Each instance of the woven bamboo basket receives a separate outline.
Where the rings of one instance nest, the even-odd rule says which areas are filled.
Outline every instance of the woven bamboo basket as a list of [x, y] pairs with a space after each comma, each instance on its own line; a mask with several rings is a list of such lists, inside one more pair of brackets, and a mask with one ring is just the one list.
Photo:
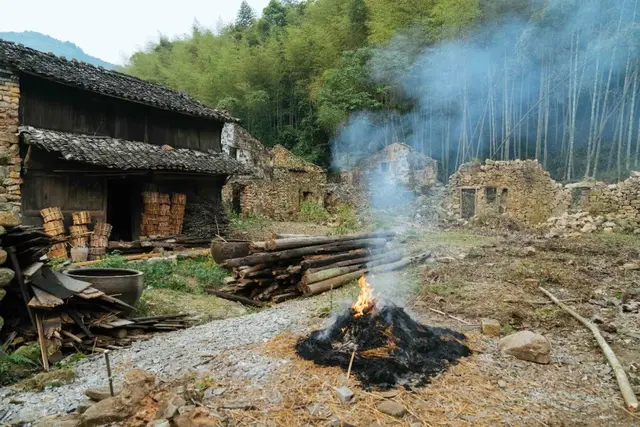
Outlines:
[[81, 236], [83, 237], [72, 237], [68, 240], [71, 246], [76, 248], [81, 247], [87, 247], [87, 237]]
[[65, 233], [65, 231], [64, 224], [62, 220], [57, 220], [53, 221], [47, 222], [43, 224], [44, 232], [48, 235], [54, 237], [52, 236], [57, 236]]
[[100, 247], [101, 248], [92, 247], [90, 248], [89, 249], [89, 254], [88, 256], [89, 260], [98, 260], [103, 258], [106, 254], [106, 248]]
[[172, 196], [172, 201], [171, 199], [172, 206], [175, 205], [186, 205], [186, 194], [178, 193], [173, 193]]
[[89, 228], [85, 225], [73, 225], [69, 227], [70, 236], [74, 237], [78, 237], [86, 235], [89, 233]]
[[90, 243], [90, 247], [93, 248], [104, 248], [108, 247], [108, 238], [107, 236], [95, 235], [95, 234], [91, 236]]
[[93, 231], [94, 235], [104, 236], [108, 238], [111, 234], [112, 230], [112, 225], [101, 221], [100, 221], [95, 224], [94, 229]]
[[53, 259], [54, 258], [61, 258], [66, 259], [68, 258], [66, 246], [64, 243], [53, 244], [52, 246], [48, 253], [49, 258]]
[[91, 224], [91, 217], [90, 212], [86, 211], [83, 211], [79, 212], [73, 212], [72, 214], [73, 224], [76, 225], [86, 225]]
[[41, 210], [40, 213], [43, 219], [44, 223], [63, 220], [63, 216], [61, 211], [60, 208], [56, 207], [50, 207]]

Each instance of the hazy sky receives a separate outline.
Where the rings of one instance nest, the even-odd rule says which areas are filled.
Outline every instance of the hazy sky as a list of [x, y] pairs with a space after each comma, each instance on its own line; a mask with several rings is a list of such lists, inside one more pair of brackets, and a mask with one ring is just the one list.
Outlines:
[[[79, 46], [87, 53], [113, 63], [121, 64], [135, 50], [158, 38], [159, 33], [172, 37], [189, 32], [195, 18], [205, 27], [214, 29], [220, 20], [228, 23], [234, 20], [242, 0], [110, 0], [98, 2], [94, 0], [22, 0], [18, 1], [0, 0], [2, 13], [0, 15], [0, 31], [37, 31], [64, 41], [71, 41]], [[259, 15], [270, 0], [247, 0]]]

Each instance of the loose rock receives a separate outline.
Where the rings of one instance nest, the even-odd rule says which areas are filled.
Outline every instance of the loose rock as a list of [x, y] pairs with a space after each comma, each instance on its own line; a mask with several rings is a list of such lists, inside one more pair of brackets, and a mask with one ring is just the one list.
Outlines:
[[336, 391], [338, 397], [341, 402], [346, 404], [347, 403], [351, 403], [354, 397], [354, 393], [348, 388], [345, 386], [339, 388], [337, 388]]
[[80, 425], [80, 419], [78, 415], [72, 414], [67, 415], [58, 415], [50, 416], [42, 418], [33, 424], [32, 427], [75, 427]]
[[[86, 396], [93, 400], [98, 402], [111, 397], [110, 391], [109, 387], [96, 387], [88, 389], [84, 392]], [[119, 395], [121, 390], [114, 388], [114, 394], [115, 396]]]
[[531, 361], [536, 363], [547, 364], [552, 360], [550, 355], [551, 349], [549, 341], [542, 335], [529, 331], [522, 331], [503, 338], [499, 344], [499, 348], [502, 354], [511, 355], [519, 359], [524, 360]]
[[124, 378], [122, 390], [119, 396], [120, 399], [123, 404], [129, 406], [137, 404], [143, 397], [153, 390], [155, 383], [155, 376], [150, 372], [139, 369], [134, 369], [126, 374]]
[[174, 393], [173, 393], [168, 396], [161, 402], [159, 407], [156, 413], [156, 419], [163, 419], [170, 420], [178, 414], [178, 409], [186, 404], [186, 401], [181, 397]]
[[112, 398], [105, 399], [88, 408], [81, 417], [83, 427], [103, 426], [115, 422], [122, 421], [128, 417], [132, 412], [131, 408], [125, 406], [120, 402], [119, 397], [110, 397]]
[[0, 268], [0, 288], [3, 288], [7, 286], [15, 276], [15, 272], [12, 270], [8, 268]]
[[393, 401], [385, 401], [378, 405], [377, 409], [381, 412], [394, 417], [399, 418], [403, 417], [406, 413], [406, 408], [399, 404]]
[[482, 334], [489, 336], [497, 337], [501, 335], [501, 325], [497, 320], [493, 319], [484, 318], [481, 321]]

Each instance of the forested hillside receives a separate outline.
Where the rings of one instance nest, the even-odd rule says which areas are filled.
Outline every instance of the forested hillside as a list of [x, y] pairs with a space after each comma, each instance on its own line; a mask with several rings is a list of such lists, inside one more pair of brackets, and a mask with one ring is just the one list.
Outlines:
[[53, 53], [59, 56], [63, 56], [69, 59], [74, 59], [110, 69], [117, 68], [112, 64], [87, 54], [77, 45], [68, 41], [62, 41], [47, 35], [33, 31], [24, 31], [22, 32], [0, 32], [0, 39], [14, 42], [47, 53]]
[[405, 142], [441, 161], [443, 179], [462, 162], [489, 157], [496, 159], [539, 158], [558, 180], [574, 181], [587, 177], [614, 179], [628, 175], [640, 161], [639, 53], [638, 0], [349, 0], [272, 0], [259, 16], [244, 2], [234, 23], [214, 32], [195, 24], [190, 35], [178, 40], [161, 39], [154, 45], [133, 55], [127, 69], [132, 74], [191, 93], [208, 104], [224, 108], [242, 119], [245, 127], [268, 146], [279, 143], [317, 163], [340, 167], [395, 141]]

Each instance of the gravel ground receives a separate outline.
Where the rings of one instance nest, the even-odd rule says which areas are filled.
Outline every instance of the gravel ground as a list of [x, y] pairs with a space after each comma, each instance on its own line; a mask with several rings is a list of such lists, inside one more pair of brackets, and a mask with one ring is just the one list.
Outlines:
[[[309, 326], [310, 319], [316, 314], [317, 308], [328, 302], [324, 295], [316, 298], [291, 301], [270, 309], [240, 317], [214, 321], [188, 329], [155, 336], [149, 340], [138, 342], [128, 348], [111, 352], [110, 357], [116, 383], [129, 370], [139, 368], [154, 372], [160, 380], [168, 380], [203, 369], [211, 359], [201, 356], [219, 354], [226, 350], [224, 359], [234, 361], [224, 369], [231, 375], [237, 373], [246, 378], [260, 379], [278, 363], [266, 358], [252, 357], [248, 361], [243, 346], [265, 342], [277, 335], [287, 331], [299, 332]], [[44, 416], [72, 411], [80, 401], [85, 400], [84, 391], [90, 387], [106, 386], [106, 372], [103, 356], [95, 356], [79, 362], [75, 365], [76, 378], [72, 383], [38, 392], [18, 392], [10, 387], [0, 388], [0, 424], [26, 422], [36, 420]]]

